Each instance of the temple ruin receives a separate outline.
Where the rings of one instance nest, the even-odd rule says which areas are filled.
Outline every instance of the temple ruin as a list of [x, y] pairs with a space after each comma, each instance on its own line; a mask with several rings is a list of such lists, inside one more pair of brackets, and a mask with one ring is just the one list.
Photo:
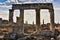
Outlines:
[[19, 9], [20, 11], [20, 17], [17, 17], [17, 23], [20, 27], [22, 33], [24, 33], [24, 27], [23, 29], [24, 19], [24, 10], [29, 9], [35, 9], [36, 13], [36, 28], [39, 33], [40, 29], [40, 10], [43, 9], [48, 9], [50, 13], [50, 30], [53, 30], [54, 28], [54, 13], [53, 4], [51, 3], [29, 3], [27, 4], [14, 4], [12, 5], [12, 9], [9, 10], [9, 22], [11, 22], [12, 24], [13, 20], [13, 14], [14, 10]]

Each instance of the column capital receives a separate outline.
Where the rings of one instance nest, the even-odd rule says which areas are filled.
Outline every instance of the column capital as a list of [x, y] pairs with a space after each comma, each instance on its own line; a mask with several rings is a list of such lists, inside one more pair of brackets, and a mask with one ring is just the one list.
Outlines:
[[10, 12], [11, 10], [11, 12], [15, 10], [11, 9], [9, 9]]
[[23, 10], [25, 9], [21, 9], [19, 10]]
[[37, 10], [42, 10], [40, 9], [34, 9]]
[[40, 9], [35, 9], [36, 13], [40, 13]]
[[49, 12], [53, 12], [52, 11], [54, 12], [54, 9], [52, 7], [51, 9], [50, 7]]

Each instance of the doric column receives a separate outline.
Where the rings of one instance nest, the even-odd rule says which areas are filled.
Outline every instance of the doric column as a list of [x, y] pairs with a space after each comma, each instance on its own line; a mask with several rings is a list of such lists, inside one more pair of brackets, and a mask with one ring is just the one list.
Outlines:
[[40, 30], [40, 9], [36, 9], [36, 31], [39, 32]]
[[50, 29], [51, 31], [54, 30], [55, 27], [53, 26], [55, 25], [54, 20], [54, 10], [52, 9], [49, 10], [50, 14]]
[[13, 22], [13, 14], [14, 10], [10, 9], [9, 10], [9, 22]]
[[20, 28], [21, 33], [24, 33], [24, 26], [23, 28], [24, 20], [24, 9], [20, 9], [20, 26], [21, 30]]

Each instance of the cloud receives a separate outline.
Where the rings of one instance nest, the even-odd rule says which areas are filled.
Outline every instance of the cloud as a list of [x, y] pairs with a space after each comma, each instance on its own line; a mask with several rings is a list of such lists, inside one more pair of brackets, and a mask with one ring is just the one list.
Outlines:
[[37, 2], [41, 3], [45, 3], [48, 2], [46, 3], [50, 2], [49, 3], [54, 1], [52, 0], [9, 0], [12, 2], [23, 3], [39, 3]]
[[11, 2], [16, 2], [16, 0], [8, 0]]
[[8, 11], [4, 11], [0, 10], [0, 18], [7, 20], [8, 20], [8, 19], [9, 13], [8, 15], [9, 12]]
[[4, 5], [8, 6], [14, 4], [16, 4], [16, 1], [12, 0], [14, 1], [10, 0], [8, 0], [4, 2], [0, 2], [0, 5]]
[[13, 4], [15, 3], [7, 1], [5, 2], [0, 2], [0, 10], [7, 10], [11, 9], [12, 5]]
[[1, 6], [0, 4], [0, 10], [7, 10], [11, 9], [12, 5], [8, 6], [4, 5]]

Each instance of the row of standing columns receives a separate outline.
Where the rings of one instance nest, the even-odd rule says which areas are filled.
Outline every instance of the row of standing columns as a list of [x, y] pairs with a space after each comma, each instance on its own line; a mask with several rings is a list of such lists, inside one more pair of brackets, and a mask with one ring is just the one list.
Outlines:
[[[37, 32], [40, 32], [41, 28], [40, 30], [41, 27], [40, 18], [41, 20], [40, 15], [40, 10], [42, 9], [36, 9], [36, 26]], [[49, 9], [50, 17], [50, 31], [54, 30], [55, 28], [54, 17], [54, 9], [52, 8], [53, 9]]]
[[[24, 32], [24, 26], [23, 28], [24, 20], [24, 9], [20, 9], [20, 13], [19, 22], [20, 29], [23, 34]], [[38, 33], [40, 30], [40, 9], [36, 9], [35, 12], [36, 10], [36, 27]], [[50, 14], [50, 29], [51, 31], [54, 27], [54, 10], [49, 10]], [[14, 10], [10, 9], [9, 12], [9, 22], [13, 22], [13, 14]]]

